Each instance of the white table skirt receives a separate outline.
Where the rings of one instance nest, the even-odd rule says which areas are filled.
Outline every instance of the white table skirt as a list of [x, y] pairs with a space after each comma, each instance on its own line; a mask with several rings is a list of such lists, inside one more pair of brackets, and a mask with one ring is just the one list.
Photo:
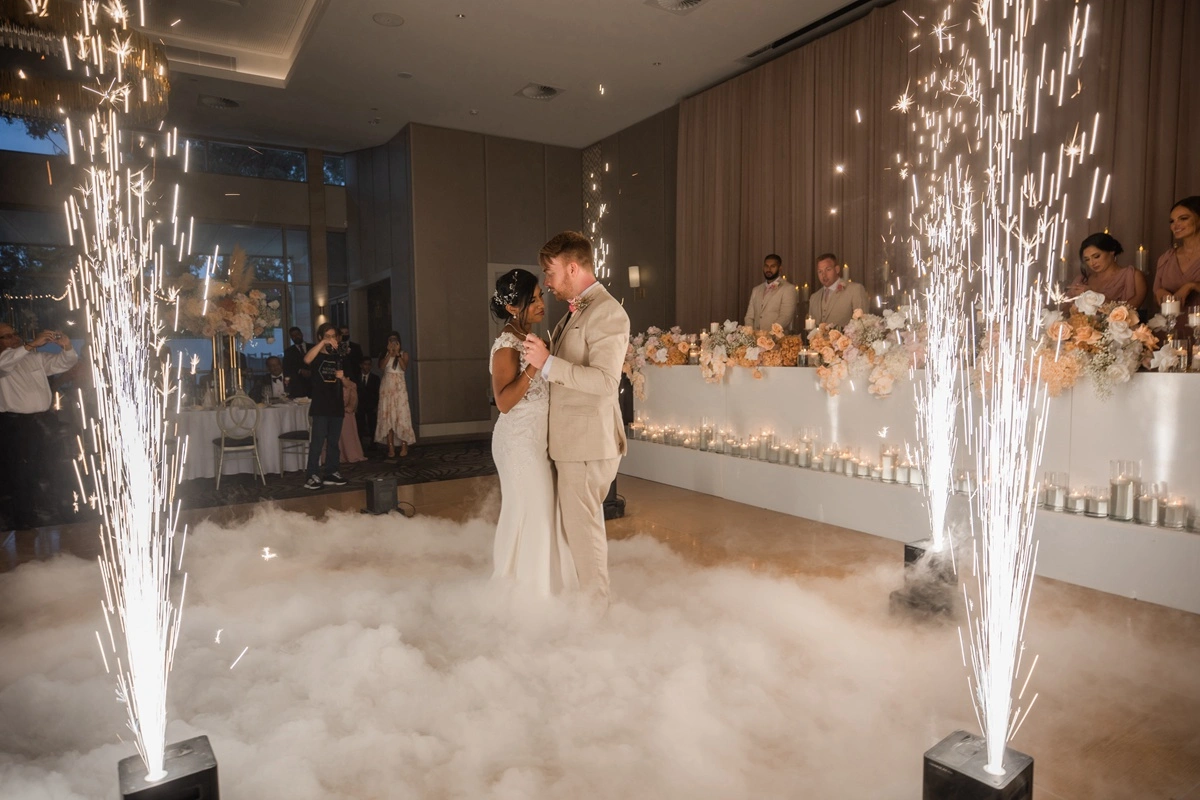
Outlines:
[[[216, 474], [217, 453], [213, 441], [220, 436], [216, 410], [183, 410], [178, 414], [179, 436], [188, 438], [187, 457], [183, 470], [183, 479], [214, 478]], [[264, 473], [280, 473], [279, 435], [289, 431], [306, 429], [309, 406], [305, 404], [288, 404], [277, 406], [260, 408], [257, 433], [259, 457]], [[253, 455], [248, 452], [226, 453], [222, 474], [254, 473], [255, 469]], [[288, 454], [286, 458], [288, 469], [295, 470], [303, 466], [301, 456]]]

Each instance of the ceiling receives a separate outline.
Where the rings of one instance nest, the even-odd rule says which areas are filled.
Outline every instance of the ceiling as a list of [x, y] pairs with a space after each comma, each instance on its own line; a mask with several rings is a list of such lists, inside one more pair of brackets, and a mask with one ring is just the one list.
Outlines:
[[[348, 152], [385, 143], [410, 122], [582, 148], [673, 105], [681, 99], [772, 56], [749, 60], [745, 56], [838, 10], [850, 0], [147, 0], [147, 29], [167, 44], [172, 70], [169, 123], [192, 135]], [[517, 95], [530, 82], [559, 88], [563, 92], [548, 102]], [[236, 101], [238, 108], [212, 108], [212, 97]], [[381, 13], [403, 23], [386, 27], [372, 20]], [[659, 5], [696, 5], [684, 13], [671, 13]]]

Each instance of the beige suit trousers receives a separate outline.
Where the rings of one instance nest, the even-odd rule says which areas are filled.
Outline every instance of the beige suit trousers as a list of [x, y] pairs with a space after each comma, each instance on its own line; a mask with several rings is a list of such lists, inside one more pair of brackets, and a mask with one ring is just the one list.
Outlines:
[[607, 607], [609, 597], [608, 550], [603, 507], [603, 501], [619, 467], [620, 458], [590, 461], [564, 461], [555, 463], [558, 498], [565, 533], [579, 579], [580, 589], [590, 601]]

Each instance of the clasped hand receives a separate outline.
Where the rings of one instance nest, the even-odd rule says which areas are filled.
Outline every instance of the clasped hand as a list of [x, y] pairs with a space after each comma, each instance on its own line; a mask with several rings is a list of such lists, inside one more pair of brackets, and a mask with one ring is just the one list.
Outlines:
[[532, 333], [526, 335], [524, 342], [524, 347], [526, 359], [529, 364], [533, 365], [536, 369], [541, 370], [549, 357], [549, 352], [547, 347], [541, 338]]

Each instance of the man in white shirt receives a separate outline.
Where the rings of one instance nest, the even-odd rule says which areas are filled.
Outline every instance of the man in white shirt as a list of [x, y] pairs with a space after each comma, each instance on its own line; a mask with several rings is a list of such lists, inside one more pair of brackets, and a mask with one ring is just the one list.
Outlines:
[[[4, 461], [10, 475], [9, 485], [12, 489], [14, 523], [17, 530], [36, 527], [35, 500], [39, 495], [38, 486], [41, 475], [41, 455], [48, 451], [43, 418], [53, 405], [53, 395], [48, 380], [48, 376], [65, 372], [77, 363], [78, 355], [73, 349], [69, 338], [57, 331], [45, 331], [26, 344], [9, 324], [0, 323], [0, 438], [7, 446], [8, 453]], [[61, 346], [63, 350], [57, 354], [37, 352], [38, 348], [52, 342]]]
[[819, 256], [817, 262], [817, 277], [823, 287], [813, 294], [810, 300], [808, 315], [819, 325], [823, 323], [840, 330], [852, 319], [855, 310], [867, 310], [869, 299], [865, 287], [858, 283], [851, 283], [842, 279], [837, 268], [837, 257], [831, 253], [826, 253]]
[[751, 326], [755, 330], [769, 331], [774, 323], [779, 323], [787, 334], [792, 331], [797, 301], [795, 286], [781, 276], [782, 258], [775, 254], [765, 256], [763, 270], [764, 282], [753, 289], [746, 313], [744, 324]]

